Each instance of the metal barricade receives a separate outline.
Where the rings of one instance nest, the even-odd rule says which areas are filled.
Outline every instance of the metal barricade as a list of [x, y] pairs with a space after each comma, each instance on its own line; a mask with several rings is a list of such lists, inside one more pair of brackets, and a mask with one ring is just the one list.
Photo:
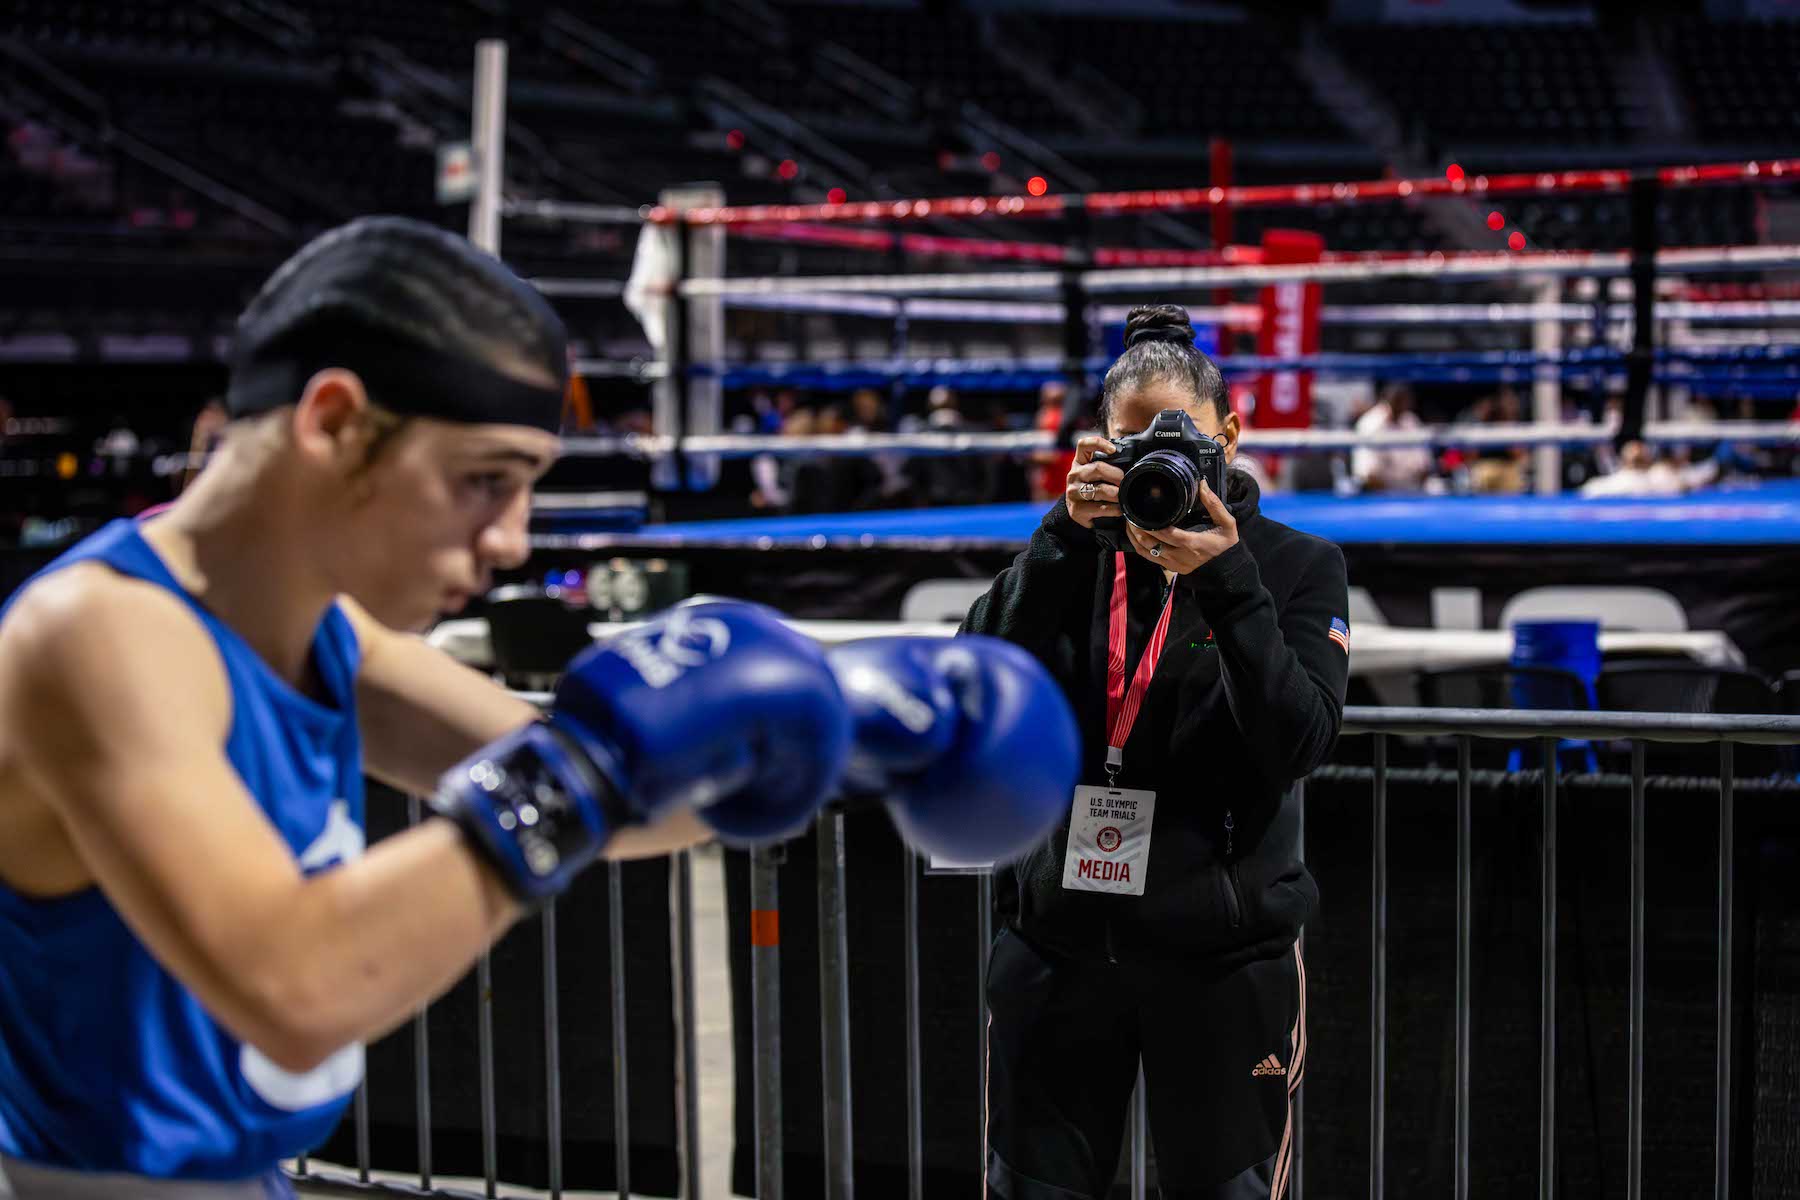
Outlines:
[[[1628, 1062], [1626, 1196], [1636, 1200], [1642, 1195], [1646, 860], [1645, 825], [1645, 745], [1651, 742], [1719, 743], [1718, 951], [1715, 994], [1717, 1029], [1714, 1108], [1714, 1197], [1724, 1200], [1730, 1189], [1732, 1055], [1731, 1050], [1735, 743], [1800, 746], [1800, 717], [1435, 709], [1352, 708], [1345, 711], [1343, 734], [1372, 736], [1374, 845], [1371, 882], [1371, 1053], [1369, 1197], [1385, 1196], [1387, 997], [1387, 798], [1390, 738], [1453, 736], [1457, 741], [1456, 928], [1454, 1196], [1464, 1200], [1470, 1195], [1470, 961], [1472, 945], [1471, 738], [1539, 743], [1546, 764], [1555, 764], [1558, 739], [1629, 740], [1630, 746]], [[1555, 1193], [1557, 770], [1541, 770], [1539, 1148], [1539, 1195], [1546, 1200]]]
[[[1367, 772], [1371, 784], [1369, 1197], [1386, 1195], [1388, 1002], [1388, 806], [1392, 747], [1397, 739], [1455, 739], [1455, 932], [1453, 1190], [1457, 1200], [1470, 1196], [1472, 954], [1473, 948], [1472, 739], [1537, 743], [1551, 765], [1560, 739], [1630, 742], [1629, 951], [1626, 1197], [1642, 1196], [1645, 973], [1645, 745], [1653, 742], [1718, 743], [1719, 757], [1714, 1196], [1728, 1196], [1733, 1132], [1732, 965], [1736, 744], [1800, 746], [1800, 717], [1781, 717], [1352, 707], [1344, 711], [1343, 735], [1372, 738], [1372, 768], [1331, 768]], [[851, 1200], [853, 1149], [843, 816], [828, 810], [816, 824], [825, 1194], [833, 1200]], [[776, 846], [750, 856], [750, 913], [755, 1175], [760, 1200], [781, 1200], [783, 1144], [779, 870], [784, 852]], [[1539, 1197], [1553, 1196], [1556, 1176], [1557, 769], [1541, 769], [1538, 1138]], [[671, 875], [681, 1111], [677, 1125], [684, 1197], [699, 1197], [698, 1062], [694, 999], [693, 878], [690, 855], [681, 854]], [[920, 859], [907, 853], [903, 894], [907, 1168], [909, 1197], [924, 1195], [923, 1098], [919, 928]], [[609, 870], [612, 1078], [620, 1196], [631, 1196], [622, 899], [619, 866]], [[543, 910], [544, 1028], [551, 1196], [562, 1193], [561, 1088], [554, 904]], [[486, 1197], [497, 1197], [492, 971], [485, 956], [477, 967], [481, 1127]], [[353, 1193], [390, 1186], [371, 1181], [367, 1080], [355, 1097], [356, 1173], [318, 1172], [302, 1157], [294, 1175], [309, 1187]], [[461, 1196], [432, 1183], [427, 1014], [420, 1012], [413, 1027], [419, 1164], [417, 1195]], [[976, 890], [980, 993], [974, 1006], [984, 1052], [978, 1066], [985, 1123], [986, 964], [991, 943], [992, 880], [980, 873]], [[1125, 1171], [1134, 1200], [1146, 1194], [1147, 1135], [1141, 1078], [1131, 1104]], [[1291, 1197], [1302, 1195], [1302, 1111], [1295, 1095]], [[419, 802], [411, 801], [408, 819], [420, 820]]]

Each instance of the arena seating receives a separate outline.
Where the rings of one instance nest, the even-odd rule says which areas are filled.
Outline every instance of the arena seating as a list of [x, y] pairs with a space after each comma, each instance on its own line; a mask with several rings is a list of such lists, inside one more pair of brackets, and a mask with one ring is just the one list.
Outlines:
[[1288, 61], [1283, 48], [1262, 27], [1250, 22], [1176, 22], [1104, 17], [1060, 17], [1016, 22], [1042, 31], [1049, 43], [1056, 68], [1066, 76], [1085, 66], [1135, 98], [1143, 108], [1143, 135], [1188, 138], [1223, 136], [1245, 139], [1340, 142], [1351, 136], [1319, 103]]
[[[1338, 123], [1293, 66], [1295, 34], [1257, 19], [1150, 23], [1131, 16], [980, 16], [963, 9], [797, 2], [753, 10], [689, 0], [596, 4], [562, 0], [305, 0], [239, 5], [193, 0], [17, 0], [0, 10], [0, 33], [98, 95], [105, 111], [52, 112], [59, 100], [10, 79], [0, 85], [0, 241], [130, 246], [179, 253], [202, 242], [273, 262], [282, 241], [106, 143], [100, 133], [109, 123], [288, 219], [297, 235], [365, 210], [444, 216], [431, 195], [433, 141], [464, 136], [468, 82], [474, 41], [497, 33], [509, 42], [514, 131], [508, 171], [520, 194], [629, 203], [692, 179], [717, 180], [735, 203], [817, 200], [834, 185], [860, 198], [874, 179], [900, 195], [964, 194], [1018, 186], [1028, 170], [1047, 173], [1055, 189], [1073, 185], [1009, 146], [997, 171], [975, 166], [981, 154], [953, 117], [964, 98], [1041, 140], [1103, 187], [1187, 186], [1208, 181], [1207, 139], [1218, 134], [1237, 144], [1239, 184], [1378, 176], [1389, 164]], [[1625, 157], [1638, 122], [1613, 81], [1614, 36], [1588, 25], [1319, 26], [1317, 35], [1410, 121], [1421, 152], [1456, 150], [1477, 170], [1487, 149], [1499, 169], [1535, 168], [1533, 148], [1551, 145], [1587, 159]], [[1791, 149], [1800, 126], [1793, 62], [1800, 57], [1800, 25], [1674, 21], [1649, 25], [1695, 123], [1690, 157]], [[1270, 227], [1315, 228], [1333, 249], [1452, 249], [1422, 206], [1251, 209], [1234, 214], [1232, 240], [1253, 243]], [[1540, 248], [1623, 246], [1629, 233], [1621, 195], [1522, 197], [1504, 206], [1507, 223]], [[509, 254], [534, 269], [621, 275], [630, 256], [630, 234], [519, 223], [508, 235]], [[1763, 212], [1752, 193], [1672, 193], [1661, 205], [1664, 245], [1759, 241]], [[716, 78], [811, 127], [870, 170], [866, 180], [844, 179], [797, 144], [755, 127], [742, 149], [724, 142], [734, 118], [707, 90]], [[1045, 78], [1013, 67], [1014, 54], [1137, 103], [1116, 137], [1098, 138], [1044, 93]], [[902, 120], [867, 103], [827, 68], [838, 45], [913, 86], [919, 107]], [[878, 255], [733, 240], [733, 269], [869, 270]], [[1150, 246], [1204, 243], [1208, 221], [1186, 214], [1187, 239], [1144, 221], [1101, 222], [1087, 232], [1098, 242]], [[625, 81], [565, 35], [570, 21], [643, 56], [654, 68]], [[90, 162], [105, 184], [27, 162], [45, 128], [69, 162]], [[367, 50], [376, 41], [444, 82], [396, 90], [393, 59]], [[1064, 236], [1062, 227], [972, 225], [935, 231], [1032, 238]], [[773, 167], [791, 155], [799, 178], [780, 180]]]
[[1566, 23], [1502, 25], [1432, 24], [1351, 25], [1332, 30], [1331, 40], [1343, 58], [1370, 81], [1412, 127], [1406, 132], [1435, 149], [1463, 151], [1469, 146], [1553, 144], [1584, 147], [1624, 143], [1640, 119], [1620, 102], [1603, 34], [1590, 26]]
[[798, 4], [783, 6], [794, 25], [805, 29], [812, 38], [836, 42], [917, 88], [928, 108], [943, 109], [966, 100], [1019, 127], [1037, 131], [1069, 128], [1073, 121], [986, 48], [977, 20], [959, 8], [926, 13], [901, 9], [856, 7], [834, 4]]
[[1752, 149], [1766, 147], [1789, 153], [1800, 139], [1800, 24], [1792, 21], [1731, 24], [1687, 21], [1668, 26], [1662, 39], [1665, 54], [1677, 69], [1700, 135], [1713, 142]]
[[11, 36], [44, 47], [76, 47], [202, 60], [269, 52], [271, 44], [223, 15], [219, 9], [185, 0], [138, 0], [124, 5], [104, 0], [12, 0], [0, 9], [0, 36]]

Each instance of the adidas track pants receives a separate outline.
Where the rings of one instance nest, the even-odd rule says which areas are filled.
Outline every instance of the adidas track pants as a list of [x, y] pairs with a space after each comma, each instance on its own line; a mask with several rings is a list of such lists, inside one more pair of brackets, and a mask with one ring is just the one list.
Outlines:
[[1304, 967], [1298, 951], [1220, 974], [1182, 965], [1132, 966], [1094, 965], [1054, 955], [1007, 929], [994, 945], [987, 984], [990, 1013], [987, 1089], [987, 1196], [997, 1200], [1105, 1200], [1117, 1172], [1133, 1087], [1142, 1061], [1158, 1182], [1163, 1200], [1283, 1200], [1291, 1177], [1291, 1098], [1305, 1064]]

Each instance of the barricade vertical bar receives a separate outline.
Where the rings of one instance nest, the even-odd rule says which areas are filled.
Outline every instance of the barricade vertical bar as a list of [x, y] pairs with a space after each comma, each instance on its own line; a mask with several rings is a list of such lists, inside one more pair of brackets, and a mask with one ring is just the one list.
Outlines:
[[1544, 738], [1539, 745], [1543, 764], [1542, 793], [1540, 996], [1540, 1139], [1539, 1200], [1552, 1200], [1555, 1189], [1556, 1126], [1555, 1121], [1557, 1021], [1556, 1003], [1557, 995], [1557, 743], [1555, 738]]
[[694, 921], [692, 851], [684, 851], [676, 856], [674, 865], [675, 913], [674, 945], [681, 1058], [680, 1062], [682, 1111], [679, 1132], [683, 1179], [683, 1196], [688, 1200], [699, 1200], [703, 1189], [700, 1165], [700, 1146], [697, 1008], [695, 986]]
[[355, 1134], [359, 1181], [366, 1184], [370, 1181], [370, 1139], [368, 1097], [368, 1081], [366, 1076], [355, 1093], [354, 1106]]
[[983, 871], [977, 879], [978, 971], [977, 977], [979, 1060], [980, 1076], [978, 1082], [983, 1120], [981, 1135], [982, 1168], [984, 1180], [988, 1161], [987, 1116], [989, 1013], [986, 995], [986, 983], [993, 941], [992, 922], [993, 897], [991, 873]]
[[904, 988], [906, 1054], [908, 1200], [923, 1200], [922, 1069], [919, 944], [918, 940], [919, 882], [920, 862], [911, 849], [903, 846]]
[[1385, 1195], [1386, 1010], [1388, 853], [1387, 838], [1387, 735], [1375, 734], [1373, 748], [1373, 859], [1371, 913], [1372, 960], [1371, 969], [1371, 1017], [1370, 1166], [1369, 1200], [1382, 1200]]
[[[417, 1156], [421, 1191], [431, 1190], [431, 1162], [432, 1152], [429, 1047], [428, 1006], [421, 1006], [413, 1022], [415, 1083], [415, 1118], [417, 1129]], [[422, 818], [422, 802], [418, 795], [408, 795], [408, 825], [417, 826]]]
[[752, 974], [753, 1071], [756, 1189], [757, 1200], [782, 1200], [783, 1134], [781, 1051], [779, 915], [779, 848], [760, 848], [751, 852]]
[[491, 1200], [497, 1196], [497, 1133], [496, 1088], [494, 1062], [492, 969], [489, 954], [485, 952], [479, 958], [477, 966], [478, 1046], [482, 1147], [485, 1195]]
[[552, 1200], [560, 1200], [562, 1192], [562, 1119], [556, 947], [556, 902], [553, 898], [544, 906], [542, 920], [544, 1004], [543, 1009], [547, 1099], [547, 1131], [549, 1162], [549, 1190]]
[[631, 1190], [630, 1181], [629, 1057], [626, 1012], [626, 972], [623, 907], [622, 866], [616, 860], [607, 864], [608, 885], [611, 1019], [615, 1156], [615, 1185], [620, 1200], [629, 1200]]
[[1633, 739], [1631, 750], [1630, 881], [1630, 935], [1629, 1026], [1627, 1169], [1626, 1200], [1638, 1200], [1642, 1193], [1643, 1031], [1644, 996], [1645, 896], [1645, 746], [1642, 739]]
[[841, 812], [827, 812], [818, 821], [818, 900], [821, 1024], [825, 1130], [824, 1143], [825, 1193], [827, 1200], [849, 1200], [853, 1195], [853, 1164], [851, 1074], [849, 1031], [843, 818]]
[[1130, 1130], [1129, 1161], [1129, 1188], [1130, 1200], [1147, 1200], [1147, 1097], [1141, 1061], [1137, 1081], [1132, 1095], [1129, 1126]]
[[1454, 1194], [1457, 1200], [1467, 1200], [1470, 1194], [1471, 978], [1472, 929], [1471, 798], [1471, 740], [1466, 734], [1457, 737], [1456, 930], [1455, 1029], [1455, 1124], [1454, 1147], [1455, 1171]]
[[[1288, 1195], [1293, 1200], [1304, 1200], [1304, 1082], [1294, 1087], [1290, 1101], [1293, 1137]], [[1305, 814], [1306, 780], [1301, 778], [1293, 784], [1293, 790], [1297, 824], [1297, 855], [1303, 865], [1306, 859], [1306, 827]], [[1296, 943], [1299, 956], [1303, 961], [1305, 933], [1303, 928]], [[1304, 1020], [1304, 1002], [1301, 1006], [1301, 1019]], [[1304, 990], [1304, 978], [1299, 982]]]
[[1719, 869], [1717, 997], [1715, 1133], [1715, 1200], [1726, 1200], [1729, 1194], [1732, 1113], [1733, 963], [1733, 911], [1735, 826], [1734, 821], [1734, 743], [1722, 740], [1720, 752]]

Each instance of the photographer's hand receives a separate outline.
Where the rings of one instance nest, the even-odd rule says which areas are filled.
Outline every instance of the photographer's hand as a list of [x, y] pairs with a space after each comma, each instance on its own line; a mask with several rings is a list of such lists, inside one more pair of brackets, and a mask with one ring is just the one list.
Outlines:
[[1094, 518], [1119, 515], [1117, 486], [1124, 473], [1120, 468], [1111, 464], [1093, 461], [1097, 455], [1117, 453], [1112, 442], [1098, 435], [1086, 435], [1077, 440], [1074, 463], [1067, 476], [1065, 498], [1069, 514], [1081, 526], [1091, 529]]
[[1203, 480], [1201, 484], [1200, 498], [1213, 523], [1210, 527], [1192, 530], [1171, 526], [1151, 532], [1126, 522], [1126, 531], [1136, 551], [1140, 556], [1166, 570], [1185, 575], [1238, 544], [1237, 524], [1226, 505]]

